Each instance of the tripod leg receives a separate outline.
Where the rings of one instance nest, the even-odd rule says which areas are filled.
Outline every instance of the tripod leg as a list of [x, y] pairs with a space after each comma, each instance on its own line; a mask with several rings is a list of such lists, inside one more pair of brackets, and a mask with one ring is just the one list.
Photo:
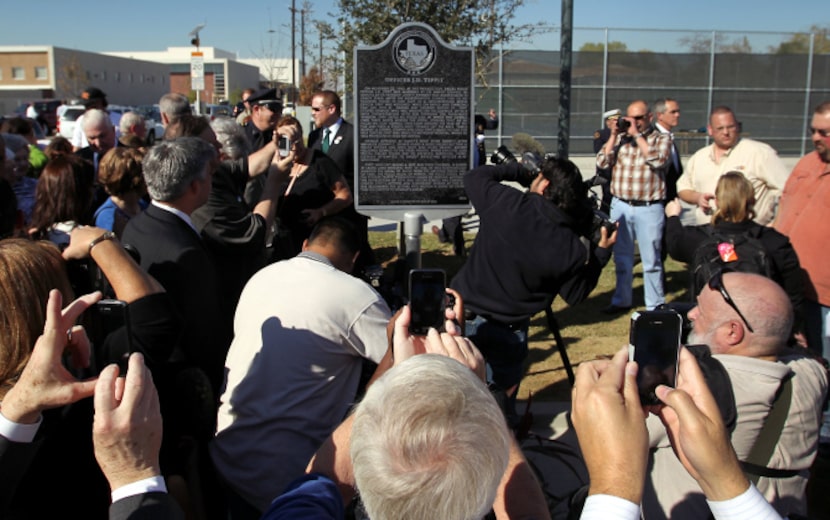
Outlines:
[[551, 308], [549, 306], [545, 311], [547, 321], [549, 330], [554, 336], [558, 351], [562, 360], [569, 381], [572, 387], [575, 380], [573, 369], [566, 351], [566, 346], [560, 332], [558, 323]]

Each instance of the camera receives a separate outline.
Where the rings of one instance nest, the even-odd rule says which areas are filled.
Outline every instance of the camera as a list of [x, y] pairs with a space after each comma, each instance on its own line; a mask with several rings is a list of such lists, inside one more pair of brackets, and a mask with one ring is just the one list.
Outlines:
[[[522, 160], [521, 164], [526, 175], [517, 182], [528, 187], [535, 177], [540, 173], [541, 169], [542, 158], [531, 152], [525, 152], [522, 156]], [[503, 145], [498, 147], [496, 151], [491, 155], [490, 159], [491, 163], [496, 165], [507, 164], [517, 162], [516, 157], [510, 152], [506, 146]]]
[[605, 228], [607, 232], [606, 236], [610, 237], [612, 233], [616, 230], [616, 222], [610, 219], [609, 215], [598, 209], [593, 209], [593, 214], [589, 233], [587, 238], [595, 245], [599, 244], [601, 237], [601, 229]]
[[616, 126], [618, 131], [621, 133], [625, 133], [631, 125], [632, 123], [622, 117], [621, 117], [617, 119], [617, 121]]

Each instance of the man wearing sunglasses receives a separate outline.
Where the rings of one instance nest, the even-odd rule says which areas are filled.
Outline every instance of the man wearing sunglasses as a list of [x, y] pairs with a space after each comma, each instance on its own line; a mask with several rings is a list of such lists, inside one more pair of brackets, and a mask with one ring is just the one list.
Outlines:
[[652, 115], [645, 101], [637, 100], [628, 105], [626, 116], [611, 128], [611, 136], [597, 156], [597, 168], [612, 169], [611, 186], [612, 199], [610, 217], [619, 223], [617, 240], [614, 246], [614, 259], [616, 267], [616, 288], [609, 307], [602, 311], [609, 314], [624, 312], [631, 308], [634, 258], [634, 241], [638, 241], [644, 276], [645, 304], [649, 310], [665, 302], [661, 253], [661, 243], [665, 220], [662, 203], [666, 195], [665, 172], [671, 156], [671, 136], [658, 131], [651, 125]]
[[[713, 355], [724, 367], [733, 393], [736, 413], [731, 439], [739, 460], [753, 463], [758, 467], [744, 469], [750, 478], [755, 476], [757, 488], [781, 514], [793, 513], [806, 514], [805, 488], [809, 470], [817, 450], [820, 411], [827, 388], [827, 373], [821, 363], [799, 351], [784, 347], [791, 329], [793, 316], [788, 296], [778, 284], [768, 278], [754, 274], [723, 271], [715, 274], [697, 296], [697, 306], [687, 314], [693, 325], [688, 344], [706, 344]], [[643, 498], [643, 509], [646, 518], [658, 518], [665, 514], [674, 519], [708, 518], [709, 513], [703, 495], [699, 493], [696, 482], [685, 472], [674, 454], [659, 419], [651, 416], [648, 420], [653, 459]], [[782, 422], [774, 420], [773, 402]], [[789, 379], [790, 390], [783, 390]]]
[[774, 218], [776, 205], [788, 176], [788, 171], [774, 149], [765, 143], [741, 137], [742, 126], [730, 107], [718, 106], [713, 109], [710, 115], [707, 131], [713, 143], [697, 151], [688, 161], [684, 173], [677, 181], [678, 196], [684, 201], [698, 206], [694, 213], [697, 225], [710, 223], [712, 214], [716, 208], [713, 207], [715, 187], [720, 176], [730, 171], [741, 171], [755, 187], [755, 216], [754, 221], [762, 225], [770, 224]]
[[[798, 256], [801, 266], [806, 273], [805, 294], [806, 301], [805, 324], [805, 335], [808, 346], [826, 359], [830, 358], [830, 264], [823, 250], [830, 228], [827, 217], [830, 198], [830, 102], [824, 102], [815, 109], [808, 132], [816, 149], [802, 158], [795, 166], [785, 186], [775, 227], [780, 232], [788, 236]], [[825, 409], [821, 437], [822, 444], [830, 445], [830, 412]]]

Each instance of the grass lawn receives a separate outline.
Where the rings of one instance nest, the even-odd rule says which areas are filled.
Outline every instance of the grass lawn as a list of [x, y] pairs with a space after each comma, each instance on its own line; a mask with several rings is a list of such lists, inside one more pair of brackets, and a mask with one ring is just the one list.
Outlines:
[[[604, 270], [596, 288], [585, 301], [574, 307], [569, 307], [558, 297], [554, 302], [554, 316], [558, 322], [571, 364], [575, 367], [580, 362], [611, 354], [628, 342], [629, 314], [608, 317], [599, 311], [609, 304], [615, 285], [613, 258]], [[549, 331], [544, 311], [533, 317], [529, 332], [530, 350], [527, 373], [520, 388], [520, 398], [525, 399], [530, 391], [535, 398], [545, 400], [570, 400], [570, 387], [562, 361], [552, 335]], [[465, 260], [452, 255], [451, 244], [441, 244], [433, 234], [427, 230], [422, 239], [422, 267], [427, 268], [441, 268], [446, 270], [449, 280], [460, 268]], [[685, 265], [667, 258], [666, 265], [666, 285], [667, 301], [687, 301], [688, 276]], [[397, 258], [397, 235], [395, 231], [383, 232], [370, 232], [369, 237], [379, 262], [385, 265]], [[634, 269], [634, 306], [643, 309], [642, 270], [639, 262]], [[468, 250], [472, 244], [475, 234], [465, 234]]]

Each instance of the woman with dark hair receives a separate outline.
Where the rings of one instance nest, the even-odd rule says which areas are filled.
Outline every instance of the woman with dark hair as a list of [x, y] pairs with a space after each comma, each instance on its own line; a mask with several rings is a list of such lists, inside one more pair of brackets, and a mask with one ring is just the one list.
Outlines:
[[109, 196], [106, 201], [94, 212], [95, 225], [100, 228], [112, 231], [120, 237], [128, 221], [146, 208], [147, 204], [142, 198], [146, 193], [146, 187], [142, 173], [142, 161], [144, 154], [139, 148], [116, 147], [108, 151], [101, 160], [99, 164], [98, 181]]
[[50, 160], [60, 155], [70, 155], [74, 152], [70, 141], [64, 137], [60, 136], [55, 136], [45, 148], [44, 152], [48, 159]]
[[303, 142], [303, 131], [300, 122], [292, 116], [285, 116], [278, 122], [276, 132], [289, 140], [294, 157], [289, 176], [289, 182], [281, 198], [278, 211], [280, 222], [280, 247], [275, 244], [274, 261], [295, 256], [301, 251], [303, 242], [309, 235], [314, 225], [321, 218], [339, 213], [352, 203], [352, 194], [346, 179], [334, 161], [320, 150], [307, 148]]
[[70, 155], [56, 157], [48, 162], [40, 177], [35, 194], [35, 203], [29, 233], [33, 238], [50, 240], [60, 247], [65, 247], [69, 242], [69, 234], [76, 226], [91, 223], [94, 188], [92, 181], [91, 165], [76, 156]]
[[753, 221], [755, 198], [753, 186], [740, 171], [731, 171], [722, 175], [718, 181], [715, 192], [716, 207], [711, 219], [711, 224], [684, 227], [679, 218], [682, 208], [677, 200], [669, 202], [666, 207], [666, 244], [669, 255], [674, 259], [691, 265], [694, 261], [697, 250], [706, 240], [717, 234], [728, 236], [751, 236], [757, 238], [770, 261], [771, 272], [770, 277], [783, 287], [790, 299], [796, 316], [794, 329], [799, 331], [803, 310], [804, 298], [803, 281], [798, 258], [788, 238], [771, 227], [761, 226]]

